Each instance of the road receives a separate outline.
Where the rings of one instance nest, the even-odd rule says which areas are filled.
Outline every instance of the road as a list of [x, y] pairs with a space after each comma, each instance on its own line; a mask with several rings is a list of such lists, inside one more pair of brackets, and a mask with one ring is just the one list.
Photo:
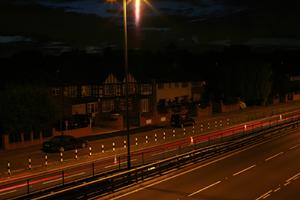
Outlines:
[[154, 181], [149, 184], [143, 183], [139, 185], [133, 190], [122, 191], [113, 195], [101, 199], [139, 200], [138, 199], [172, 200], [198, 199], [221, 200], [239, 200], [280, 199], [284, 199], [295, 200], [300, 198], [300, 139], [300, 130], [296, 129], [288, 135], [276, 140], [259, 145], [220, 157], [217, 159], [193, 165], [180, 170], [160, 178]]
[[[295, 103], [288, 104], [283, 104], [267, 107], [250, 108], [247, 110], [241, 112], [223, 113], [210, 117], [205, 117], [197, 120], [197, 123], [195, 127], [195, 133], [193, 134], [191, 127], [187, 127], [186, 132], [187, 135], [195, 135], [206, 133], [210, 131], [220, 129], [237, 124], [271, 115], [276, 113], [280, 113], [295, 109], [299, 109], [299, 104]], [[44, 170], [45, 162], [45, 154], [39, 150], [41, 146], [37, 146], [21, 149], [9, 151], [0, 151], [0, 179], [8, 176], [7, 167], [9, 161], [10, 164], [11, 176], [32, 173]], [[124, 148], [124, 141], [126, 141], [126, 136], [120, 136], [111, 138], [94, 141], [89, 142], [93, 156], [89, 156], [89, 149], [78, 149], [78, 159], [76, 163], [82, 160], [90, 160], [90, 161], [111, 156], [116, 153], [112, 152], [113, 144], [115, 145], [116, 152], [120, 153], [120, 151], [127, 152]], [[151, 146], [185, 137], [185, 132], [181, 129], [175, 129], [176, 133], [174, 138], [173, 130], [169, 127], [168, 128], [155, 130], [137, 134], [131, 136], [131, 144], [135, 144], [137, 138], [138, 145], [133, 146], [132, 150], [134, 150]], [[60, 164], [60, 156], [58, 153], [52, 154], [47, 155], [48, 170], [50, 167], [55, 168], [70, 165], [74, 163], [75, 151], [69, 151], [64, 153], [63, 158], [64, 162]], [[28, 158], [31, 159], [32, 170], [28, 171]], [[163, 131], [166, 135], [166, 141], [162, 140], [164, 138]], [[155, 134], [157, 137], [157, 142], [155, 139]], [[104, 151], [104, 154], [102, 150], [102, 144]], [[146, 141], [146, 137], [148, 138], [148, 142]]]
[[[83, 165], [82, 161], [79, 163], [73, 163], [72, 167], [61, 170], [51, 170], [44, 167], [44, 171], [38, 174], [25, 177], [11, 177], [0, 186], [0, 196], [7, 198], [12, 197], [19, 196], [30, 192], [31, 193], [35, 191], [51, 187], [68, 183], [80, 178], [89, 177], [99, 173], [114, 169], [122, 168], [126, 167], [126, 155], [118, 157], [114, 156], [92, 162], [88, 159]], [[213, 139], [219, 141], [223, 141], [225, 136], [231, 136], [237, 134], [244, 134], [248, 130], [250, 134], [253, 129], [260, 129], [263, 127], [267, 127], [271, 124], [270, 119], [275, 125], [286, 120], [277, 120], [278, 116], [275, 116], [262, 121], [255, 121], [251, 123], [249, 121], [247, 128], [242, 124], [234, 127], [212, 132], [205, 134], [201, 134], [197, 136], [184, 138], [154, 146], [150, 148], [146, 148], [133, 152], [131, 158], [132, 166], [136, 166], [174, 156], [178, 154], [192, 150], [194, 148], [194, 144], [198, 144], [211, 143]]]

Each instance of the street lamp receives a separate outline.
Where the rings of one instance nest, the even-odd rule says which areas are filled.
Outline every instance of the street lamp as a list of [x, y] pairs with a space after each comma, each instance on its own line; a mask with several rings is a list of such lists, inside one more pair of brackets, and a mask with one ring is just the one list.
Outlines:
[[126, 90], [125, 88], [126, 104], [126, 124], [127, 142], [127, 165], [128, 171], [131, 167], [131, 162], [130, 143], [130, 136], [129, 117], [128, 92], [128, 52], [127, 25], [127, 0], [123, 0], [123, 15], [124, 33], [124, 48], [125, 74], [125, 84]]
[[[123, 0], [123, 15], [124, 35], [124, 58], [125, 64], [124, 62], [125, 68], [125, 87], [126, 109], [126, 123], [127, 143], [127, 166], [129, 170], [131, 167], [131, 163], [130, 144], [130, 133], [129, 118], [129, 114], [128, 95], [129, 90], [128, 81], [128, 44], [127, 25], [127, 0]], [[140, 24], [139, 23], [140, 17], [140, 12], [141, 0], [135, 0], [135, 15], [136, 25]], [[113, 3], [116, 1], [114, 0], [105, 0], [109, 3]], [[146, 3], [150, 6], [149, 2], [146, 0], [142, 0]]]

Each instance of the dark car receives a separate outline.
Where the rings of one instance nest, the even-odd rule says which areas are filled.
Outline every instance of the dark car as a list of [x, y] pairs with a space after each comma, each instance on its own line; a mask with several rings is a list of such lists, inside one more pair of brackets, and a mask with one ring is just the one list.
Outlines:
[[74, 137], [70, 135], [62, 135], [60, 136], [55, 136], [50, 139], [50, 140], [43, 142], [42, 146], [42, 150], [45, 152], [58, 152], [62, 151], [75, 149], [79, 148], [83, 148], [87, 147], [87, 141], [83, 140], [84, 139]]
[[171, 126], [178, 127], [182, 127], [186, 126], [193, 125], [195, 124], [195, 120], [188, 115], [186, 114], [172, 114], [171, 117]]

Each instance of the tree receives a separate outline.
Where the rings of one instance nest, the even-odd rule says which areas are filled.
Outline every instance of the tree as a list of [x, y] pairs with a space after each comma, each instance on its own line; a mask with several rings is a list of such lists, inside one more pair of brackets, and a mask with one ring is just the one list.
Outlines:
[[6, 85], [2, 90], [0, 96], [0, 126], [2, 130], [2, 134], [5, 133], [17, 132], [30, 131], [40, 131], [44, 130], [53, 126], [55, 105], [46, 86], [37, 86], [27, 84], [29, 85]]

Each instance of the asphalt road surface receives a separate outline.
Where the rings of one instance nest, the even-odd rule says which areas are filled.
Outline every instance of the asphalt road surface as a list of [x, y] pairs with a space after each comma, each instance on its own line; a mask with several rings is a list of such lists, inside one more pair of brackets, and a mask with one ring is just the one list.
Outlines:
[[207, 200], [239, 200], [278, 199], [295, 200], [300, 199], [300, 140], [300, 130], [298, 129], [293, 131], [288, 135], [275, 140], [223, 156], [216, 159], [186, 167], [155, 180], [150, 183], [141, 183], [133, 189], [126, 190], [103, 198], [104, 199], [137, 200], [141, 199], [146, 200], [170, 200], [200, 199]]

